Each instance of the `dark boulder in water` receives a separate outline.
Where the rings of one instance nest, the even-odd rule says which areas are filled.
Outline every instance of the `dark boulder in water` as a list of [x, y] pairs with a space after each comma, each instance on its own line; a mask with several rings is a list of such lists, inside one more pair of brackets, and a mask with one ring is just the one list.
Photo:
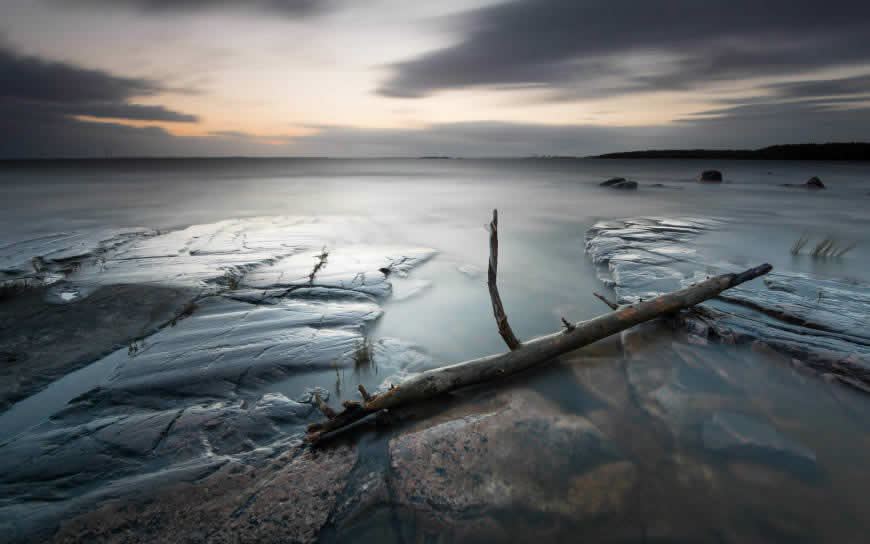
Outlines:
[[808, 189], [825, 189], [825, 186], [819, 178], [813, 175], [805, 184]]
[[637, 182], [633, 181], [628, 181], [624, 178], [618, 177], [616, 178], [612, 178], [604, 182], [600, 183], [600, 186], [609, 187], [613, 189], [628, 190], [636, 190], [638, 186]]
[[782, 186], [786, 187], [790, 187], [803, 188], [811, 190], [820, 190], [825, 189], [825, 186], [821, 180], [817, 177], [813, 175], [806, 183], [802, 184], [783, 184]]
[[611, 189], [624, 190], [637, 190], [638, 187], [638, 183], [634, 181], [622, 181], [624, 182], [617, 183], [610, 186]]
[[723, 181], [723, 177], [721, 172], [717, 170], [704, 170], [701, 174], [698, 181], [705, 182], [712, 182], [717, 183]]

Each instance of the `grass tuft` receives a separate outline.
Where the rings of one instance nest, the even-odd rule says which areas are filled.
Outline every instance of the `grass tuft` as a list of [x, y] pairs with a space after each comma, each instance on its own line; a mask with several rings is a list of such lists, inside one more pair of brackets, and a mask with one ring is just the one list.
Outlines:
[[811, 250], [810, 255], [818, 258], [841, 257], [855, 247], [855, 243], [848, 246], [843, 246], [835, 239], [829, 236], [820, 242]]
[[240, 279], [234, 275], [227, 269], [224, 276], [224, 282], [227, 286], [228, 290], [233, 291], [239, 288], [240, 283]]
[[[829, 236], [821, 240], [813, 246], [809, 253], [812, 258], [837, 258], [842, 257], [856, 247], [856, 243], [845, 245], [833, 237]], [[810, 241], [810, 236], [803, 235], [793, 243], [791, 250], [791, 254], [795, 256], [799, 255], [803, 249], [807, 246]]]
[[194, 302], [190, 302], [183, 308], [179, 314], [170, 321], [170, 326], [175, 327], [178, 321], [191, 316], [198, 309], [198, 305]]
[[372, 343], [367, 337], [363, 337], [362, 341], [356, 341], [354, 351], [351, 355], [355, 368], [368, 367], [372, 365], [374, 358], [374, 351]]
[[795, 256], [799, 254], [802, 249], [807, 245], [810, 239], [808, 235], [802, 235], [799, 239], [794, 242], [791, 249], [791, 254]]

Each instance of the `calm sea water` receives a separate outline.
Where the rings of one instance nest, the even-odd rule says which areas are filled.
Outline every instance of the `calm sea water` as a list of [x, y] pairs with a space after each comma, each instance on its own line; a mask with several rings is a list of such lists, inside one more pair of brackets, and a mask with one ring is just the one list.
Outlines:
[[[484, 228], [494, 207], [500, 210], [501, 249], [499, 278], [502, 294], [516, 328], [529, 336], [551, 331], [561, 315], [578, 320], [599, 314], [600, 306], [588, 293], [601, 287], [583, 253], [583, 233], [599, 219], [647, 216], [710, 216], [736, 219], [734, 230], [707, 241], [726, 257], [836, 276], [870, 280], [870, 194], [870, 164], [750, 161], [544, 160], [219, 160], [150, 160], [0, 164], [0, 185], [4, 194], [0, 227], [4, 239], [12, 241], [51, 233], [107, 227], [147, 227], [165, 230], [233, 218], [277, 215], [364, 216], [383, 226], [377, 239], [369, 242], [431, 247], [441, 254], [416, 275], [437, 280], [426, 295], [389, 309], [380, 326], [395, 335], [419, 343], [446, 360], [459, 360], [500, 350], [500, 338], [492, 333], [486, 290], [456, 271], [469, 264], [485, 272], [489, 242]], [[794, 262], [787, 249], [803, 233], [833, 236], [859, 245], [845, 258], [835, 264], [808, 260]], [[641, 190], [627, 193], [602, 189], [597, 183], [615, 175], [639, 181]], [[829, 190], [814, 193], [778, 186], [784, 183], [802, 183], [812, 175], [821, 176]], [[698, 173], [707, 167], [724, 171], [724, 185], [695, 184]]]
[[[166, 230], [234, 218], [278, 215], [363, 216], [378, 225], [368, 243], [431, 247], [439, 251], [438, 257], [413, 272], [412, 278], [432, 280], [432, 287], [415, 297], [388, 303], [374, 334], [415, 342], [438, 361], [454, 362], [503, 351], [502, 341], [496, 333], [483, 276], [469, 278], [468, 271], [486, 271], [489, 241], [484, 227], [496, 207], [500, 214], [500, 290], [513, 327], [522, 339], [557, 330], [561, 316], [575, 321], [602, 314], [602, 306], [590, 294], [603, 288], [584, 252], [583, 233], [598, 220], [633, 217], [716, 217], [728, 220], [728, 229], [700, 240], [709, 255], [754, 265], [769, 261], [776, 267], [828, 277], [870, 282], [870, 164], [748, 161], [544, 160], [257, 160], [220, 159], [21, 163], [0, 164], [0, 229], [4, 243], [65, 231], [142, 226]], [[842, 533], [848, 541], [865, 526], [860, 516], [870, 505], [860, 488], [870, 477], [862, 464], [870, 450], [866, 425], [855, 422], [854, 410], [867, 414], [863, 397], [850, 398], [850, 409], [831, 402], [822, 381], [793, 381], [787, 369], [771, 368], [770, 402], [781, 412], [800, 399], [791, 416], [804, 419], [799, 438], [818, 455], [827, 476], [809, 487], [803, 499], [777, 495], [770, 500], [790, 502], [811, 498], [805, 510], [795, 502], [790, 515], [811, 517], [818, 508], [839, 509], [843, 516], [819, 515], [809, 539], [827, 540]], [[837, 262], [792, 258], [788, 249], [801, 234], [833, 237], [858, 246]], [[539, 389], [558, 397], [571, 397], [558, 372], [537, 377]], [[598, 183], [616, 175], [640, 182], [637, 192], [619, 192], [598, 187]], [[818, 175], [829, 188], [818, 193], [780, 187], [784, 183], [800, 183]], [[722, 169], [726, 182], [719, 186], [694, 182], [701, 169]], [[722, 365], [732, 358], [754, 357], [738, 348], [723, 348]], [[726, 483], [721, 500], [741, 500]], [[736, 487], [746, 485], [729, 473]], [[686, 520], [688, 524], [720, 521]]]

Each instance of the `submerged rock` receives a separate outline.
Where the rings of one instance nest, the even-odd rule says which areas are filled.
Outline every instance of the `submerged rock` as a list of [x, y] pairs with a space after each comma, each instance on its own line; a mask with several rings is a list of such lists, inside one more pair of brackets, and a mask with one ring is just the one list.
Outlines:
[[638, 183], [634, 181], [622, 181], [624, 182], [617, 183], [610, 186], [611, 189], [618, 190], [636, 190], [638, 187]]
[[713, 451], [727, 455], [765, 461], [776, 466], [788, 465], [800, 470], [814, 470], [816, 466], [816, 456], [812, 451], [781, 436], [772, 425], [761, 422], [738, 413], [726, 412], [718, 412], [713, 415], [711, 419], [704, 424], [702, 433], [704, 446]]
[[806, 183], [807, 188], [812, 189], [823, 189], [826, 187], [819, 178], [814, 176], [809, 179]]
[[723, 178], [722, 173], [717, 170], [704, 170], [700, 175], [698, 180], [701, 182], [722, 182]]
[[[531, 530], [497, 516], [500, 511], [510, 509], [527, 513], [522, 516], [543, 516], [554, 521], [546, 526], [556, 531], [559, 519], [575, 522], [592, 520], [621, 509], [636, 478], [634, 465], [621, 457], [607, 438], [586, 418], [561, 412], [549, 401], [531, 392], [516, 391], [505, 394], [469, 414], [467, 408], [457, 416], [442, 415], [435, 421], [424, 421], [419, 429], [405, 432], [389, 442], [396, 504], [414, 512], [414, 518], [427, 525], [445, 527], [465, 540], [490, 534], [511, 534], [517, 540], [517, 531]], [[543, 531], [542, 524], [534, 530]]]
[[804, 188], [810, 190], [820, 190], [825, 189], [825, 186], [821, 180], [817, 177], [813, 175], [808, 181], [803, 184], [784, 184], [781, 186], [787, 187], [791, 187]]

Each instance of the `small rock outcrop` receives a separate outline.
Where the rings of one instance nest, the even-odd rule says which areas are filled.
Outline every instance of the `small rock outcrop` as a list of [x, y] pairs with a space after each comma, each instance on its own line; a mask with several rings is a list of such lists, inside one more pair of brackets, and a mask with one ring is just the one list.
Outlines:
[[819, 178], [813, 175], [805, 184], [808, 189], [825, 189], [825, 186]]
[[821, 190], [825, 189], [825, 186], [821, 180], [817, 177], [813, 175], [808, 181], [803, 184], [784, 184], [781, 186], [788, 187], [802, 188], [810, 190]]
[[607, 187], [612, 189], [627, 190], [636, 190], [638, 186], [637, 182], [633, 181], [629, 181], [624, 178], [612, 178], [604, 182], [600, 183], [600, 186]]
[[723, 181], [723, 177], [721, 172], [717, 170], [706, 170], [701, 173], [698, 179], [700, 182], [704, 182], [719, 183]]
[[624, 190], [637, 190], [638, 186], [638, 183], [634, 181], [624, 181], [610, 186], [611, 189]]

